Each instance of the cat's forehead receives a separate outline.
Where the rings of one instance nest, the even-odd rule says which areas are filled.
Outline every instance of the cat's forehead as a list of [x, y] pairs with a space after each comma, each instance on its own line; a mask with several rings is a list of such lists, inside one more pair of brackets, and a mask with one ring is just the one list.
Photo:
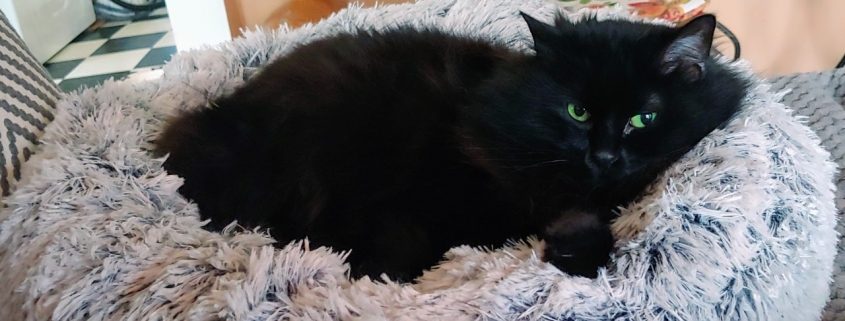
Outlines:
[[587, 108], [593, 113], [597, 115], [608, 114], [618, 115], [624, 117], [630, 114], [645, 112], [659, 112], [664, 110], [664, 100], [657, 92], [646, 92], [640, 95], [623, 96], [625, 95], [583, 97], [579, 99], [586, 109]]
[[583, 73], [574, 72], [565, 77], [565, 80], [559, 83], [560, 89], [571, 99], [588, 107], [593, 111], [599, 113], [606, 111], [621, 111], [626, 112], [646, 110], [658, 111], [663, 109], [664, 98], [662, 94], [665, 84], [656, 80], [635, 68], [628, 66], [622, 66], [618, 68], [607, 68], [608, 64], [597, 68], [584, 70]]
[[[623, 20], [606, 20], [587, 19], [571, 24], [561, 25], [555, 26], [560, 29], [560, 38], [566, 38], [584, 43], [598, 45], [606, 44], [613, 45], [622, 42], [630, 42], [637, 43], [651, 39], [662, 39], [675, 33], [673, 28], [661, 25]], [[615, 40], [610, 42], [606, 40]]]
[[612, 20], [598, 21], [594, 19], [588, 19], [566, 27], [558, 36], [557, 43], [552, 60], [569, 68], [600, 77], [608, 78], [612, 80], [629, 75], [636, 76], [635, 72], [642, 73], [653, 69], [674, 33], [673, 29], [663, 26], [626, 21]]
[[658, 62], [672, 32], [671, 28], [636, 22], [607, 20], [601, 21], [588, 19], [569, 26], [558, 35], [558, 45], [554, 48], [545, 65], [564, 91], [574, 99], [586, 105], [598, 113], [605, 111], [636, 111], [646, 109], [662, 109], [661, 88], [665, 87], [665, 81], [659, 71]]

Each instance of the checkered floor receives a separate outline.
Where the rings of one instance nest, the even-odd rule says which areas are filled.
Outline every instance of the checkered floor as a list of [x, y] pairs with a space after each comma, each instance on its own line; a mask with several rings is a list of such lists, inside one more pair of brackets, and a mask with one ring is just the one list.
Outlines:
[[169, 19], [165, 8], [161, 8], [144, 18], [131, 21], [108, 22], [94, 31], [87, 31], [80, 35], [47, 62], [45, 66], [53, 79], [63, 91], [70, 91], [83, 87], [95, 86], [110, 78], [121, 79], [130, 76], [149, 77], [157, 71], [176, 51]]

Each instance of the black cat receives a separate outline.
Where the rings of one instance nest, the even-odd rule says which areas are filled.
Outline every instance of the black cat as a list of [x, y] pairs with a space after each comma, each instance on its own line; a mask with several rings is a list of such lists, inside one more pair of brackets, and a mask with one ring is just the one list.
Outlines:
[[212, 106], [174, 119], [157, 142], [160, 154], [170, 153], [164, 168], [186, 180], [179, 192], [198, 203], [201, 215], [217, 230], [237, 219], [241, 225], [266, 227], [280, 244], [307, 237], [314, 244], [352, 251], [350, 258], [353, 276], [386, 274], [407, 281], [438, 262], [445, 250], [458, 245], [493, 245], [539, 233], [549, 243], [544, 258], [569, 273], [594, 277], [598, 266], [606, 263], [613, 240], [608, 227], [613, 208], [631, 201], [665, 168], [734, 114], [746, 92], [747, 82], [709, 57], [715, 22], [713, 15], [701, 16], [679, 29], [634, 22], [588, 19], [574, 24], [560, 17], [552, 27], [523, 14], [534, 39], [536, 56], [516, 52], [501, 45], [438, 32], [406, 29], [339, 35], [304, 45], [272, 63], [233, 94], [219, 99]]

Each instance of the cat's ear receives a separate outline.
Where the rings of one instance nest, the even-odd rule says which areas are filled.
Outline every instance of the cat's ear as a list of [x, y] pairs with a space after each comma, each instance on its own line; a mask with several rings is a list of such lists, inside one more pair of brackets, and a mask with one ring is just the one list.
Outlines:
[[702, 78], [705, 73], [705, 63], [710, 53], [716, 26], [716, 18], [712, 15], [707, 14], [697, 17], [679, 29], [678, 34], [667, 47], [662, 54], [659, 67], [662, 74], [667, 75], [675, 73], [679, 74], [683, 79], [690, 82], [694, 82]]
[[550, 51], [553, 43], [559, 34], [559, 30], [554, 26], [547, 24], [532, 17], [524, 12], [520, 11], [520, 14], [526, 22], [532, 36], [534, 43], [534, 48], [538, 56], [546, 53]]

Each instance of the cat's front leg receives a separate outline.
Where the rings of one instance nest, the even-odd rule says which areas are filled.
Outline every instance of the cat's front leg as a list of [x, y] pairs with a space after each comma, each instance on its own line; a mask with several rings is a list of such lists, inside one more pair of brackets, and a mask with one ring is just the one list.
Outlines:
[[592, 278], [596, 277], [600, 267], [606, 265], [613, 247], [614, 241], [608, 222], [602, 219], [602, 215], [583, 211], [567, 211], [546, 227], [541, 236], [545, 240], [546, 246], [543, 257], [544, 261], [551, 263], [565, 273]]

